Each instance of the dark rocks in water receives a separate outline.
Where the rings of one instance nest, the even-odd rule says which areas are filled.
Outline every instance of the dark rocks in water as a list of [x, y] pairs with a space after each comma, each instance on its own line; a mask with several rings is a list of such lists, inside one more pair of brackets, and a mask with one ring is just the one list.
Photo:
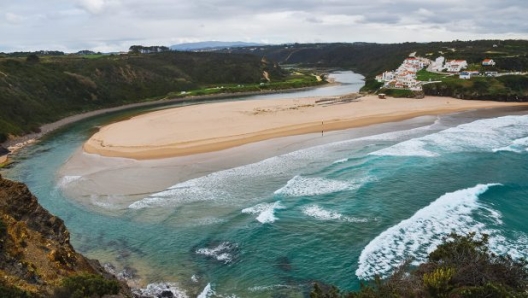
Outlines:
[[9, 152], [10, 154], [10, 151], [2, 146], [0, 144], [0, 156], [7, 155]]
[[166, 290], [167, 291], [163, 291], [159, 296], [158, 294], [158, 298], [174, 298], [175, 296], [173, 292], [172, 291]]

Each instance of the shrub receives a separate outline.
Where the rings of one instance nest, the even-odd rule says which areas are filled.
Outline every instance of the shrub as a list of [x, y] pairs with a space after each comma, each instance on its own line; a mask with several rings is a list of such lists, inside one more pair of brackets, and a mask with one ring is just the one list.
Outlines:
[[71, 298], [94, 297], [101, 297], [105, 295], [113, 295], [119, 293], [120, 286], [118, 280], [108, 280], [101, 276], [90, 274], [80, 274], [82, 275], [77, 275], [66, 278], [62, 281], [62, 286], [55, 291], [55, 298]]
[[32, 295], [28, 293], [13, 286], [7, 285], [2, 282], [0, 282], [0, 297], [5, 298], [28, 298], [32, 297]]

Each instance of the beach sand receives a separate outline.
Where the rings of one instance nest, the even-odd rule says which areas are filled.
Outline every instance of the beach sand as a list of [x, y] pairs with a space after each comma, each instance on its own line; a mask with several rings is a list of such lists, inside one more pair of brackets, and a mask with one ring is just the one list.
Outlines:
[[369, 95], [352, 101], [327, 101], [317, 98], [237, 101], [195, 105], [152, 112], [103, 127], [86, 142], [83, 147], [86, 152], [109, 157], [123, 157], [141, 160], [190, 155], [199, 153], [212, 152], [251, 143], [280, 137], [313, 133], [320, 133], [381, 123], [404, 120], [424, 115], [437, 115], [477, 109], [527, 105], [526, 103], [508, 103], [502, 102], [462, 100], [443, 97], [426, 97], [422, 99], [398, 98], [380, 99], [376, 96]]

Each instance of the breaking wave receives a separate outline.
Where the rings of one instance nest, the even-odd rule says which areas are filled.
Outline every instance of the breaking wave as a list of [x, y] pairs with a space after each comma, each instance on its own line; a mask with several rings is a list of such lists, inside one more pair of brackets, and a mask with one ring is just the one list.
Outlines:
[[273, 203], [262, 203], [255, 206], [243, 209], [241, 213], [252, 214], [258, 214], [256, 220], [262, 223], [273, 223], [278, 219], [275, 215], [275, 210], [280, 209], [284, 209], [285, 207], [281, 205], [279, 201]]
[[329, 211], [324, 209], [317, 205], [311, 205], [303, 208], [303, 213], [308, 216], [314, 218], [318, 220], [327, 221], [340, 221], [356, 223], [362, 223], [369, 222], [369, 219], [365, 218], [348, 217], [341, 214], [335, 211]]
[[371, 155], [386, 156], [413, 156], [434, 157], [445, 153], [462, 152], [480, 152], [484, 151], [491, 152], [505, 150], [516, 150], [519, 146], [525, 149], [528, 145], [528, 116], [506, 116], [497, 118], [477, 120], [470, 123], [464, 124], [422, 137], [416, 138], [401, 142], [389, 147], [370, 153]]
[[[442, 242], [442, 238], [453, 232], [460, 234], [465, 234], [472, 231], [479, 232], [485, 232], [485, 224], [477, 221], [472, 217], [472, 213], [479, 208], [478, 197], [490, 188], [500, 184], [480, 184], [476, 186], [445, 194], [427, 206], [416, 212], [413, 216], [386, 230], [371, 241], [363, 250], [359, 258], [359, 266], [355, 274], [360, 278], [368, 279], [377, 274], [386, 276], [408, 258], [412, 258], [417, 263], [423, 262], [428, 254]], [[496, 213], [490, 217], [497, 217]]]
[[274, 194], [296, 197], [301, 196], [312, 196], [328, 194], [343, 191], [359, 189], [363, 184], [375, 180], [369, 177], [357, 180], [349, 181], [334, 180], [316, 177], [304, 177], [298, 175], [288, 181], [285, 186], [275, 191]]
[[195, 250], [196, 254], [205, 256], [216, 260], [225, 264], [231, 263], [234, 257], [233, 254], [238, 248], [238, 245], [228, 242], [223, 242], [218, 245], [212, 248], [202, 248]]

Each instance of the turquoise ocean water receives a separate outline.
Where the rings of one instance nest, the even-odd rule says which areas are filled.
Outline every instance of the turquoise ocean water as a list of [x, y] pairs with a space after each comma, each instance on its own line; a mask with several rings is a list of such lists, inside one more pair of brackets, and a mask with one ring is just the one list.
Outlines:
[[[490, 234], [491, 251], [516, 257], [528, 257], [528, 116], [525, 110], [510, 109], [483, 112], [475, 111], [438, 117], [423, 117], [404, 122], [385, 125], [383, 129], [363, 128], [362, 133], [342, 132], [332, 141], [261, 160], [250, 164], [213, 172], [144, 195], [116, 212], [78, 203], [63, 194], [61, 187], [83, 177], [57, 177], [57, 171], [93, 132], [93, 127], [138, 111], [104, 116], [75, 124], [55, 133], [36, 145], [23, 150], [16, 158], [12, 167], [1, 172], [6, 177], [25, 182], [46, 208], [63, 219], [71, 232], [74, 247], [88, 256], [111, 262], [118, 273], [131, 275], [135, 272], [153, 293], [162, 282], [188, 297], [301, 297], [308, 292], [312, 281], [334, 284], [347, 291], [358, 288], [360, 279], [370, 279], [376, 274], [387, 275], [405, 259], [412, 258], [418, 264], [451, 231], [462, 233], [473, 231]], [[359, 86], [360, 77], [341, 72], [342, 80], [349, 79], [349, 83], [338, 87], [343, 89], [318, 89], [322, 96], [349, 92]]]

